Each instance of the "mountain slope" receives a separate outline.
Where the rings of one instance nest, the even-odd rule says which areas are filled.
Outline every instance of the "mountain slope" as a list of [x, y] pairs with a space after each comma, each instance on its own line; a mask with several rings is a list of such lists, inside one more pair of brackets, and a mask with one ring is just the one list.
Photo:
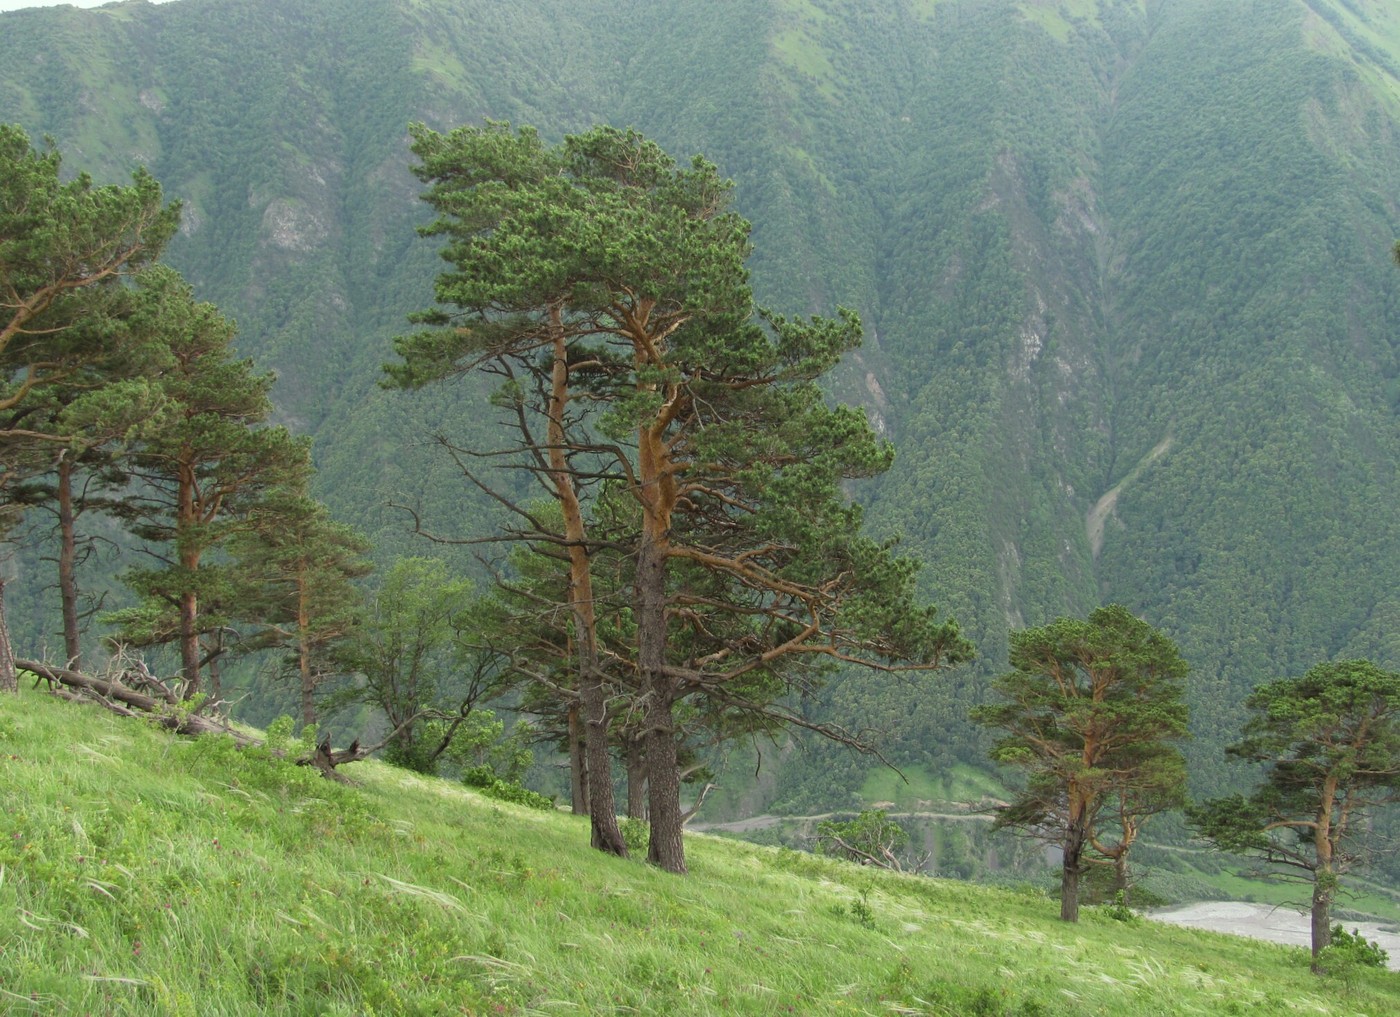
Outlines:
[[0, 703], [0, 931], [0, 1008], [15, 1014], [538, 1014], [558, 1011], [735, 1014], [888, 1012], [1007, 1015], [1158, 1014], [1244, 1012], [1381, 1015], [1400, 1005], [1392, 974], [1355, 974], [1344, 984], [1310, 976], [1306, 951], [1141, 922], [1124, 923], [1088, 908], [1082, 925], [1067, 929], [1044, 896], [878, 872], [836, 861], [693, 835], [685, 879], [590, 850], [582, 820], [491, 801], [463, 788], [372, 762], [355, 765], [361, 787], [338, 786], [260, 751], [242, 752], [217, 736], [184, 742], [144, 724], [27, 690]]
[[[870, 0], [727, 0], [722, 5], [389, 0], [184, 0], [0, 15], [0, 109], [35, 134], [52, 133], [72, 165], [117, 178], [140, 160], [186, 202], [185, 233], [170, 258], [242, 324], [244, 349], [277, 370], [282, 417], [316, 436], [325, 497], [393, 553], [414, 546], [391, 502], [418, 505], [434, 530], [456, 534], [492, 522], [424, 441], [437, 430], [480, 445], [493, 441], [478, 392], [463, 384], [410, 397], [377, 391], [377, 370], [406, 312], [430, 304], [435, 253], [412, 233], [421, 217], [404, 141], [410, 119], [441, 127], [491, 117], [536, 124], [549, 138], [600, 121], [634, 124], [682, 157], [701, 150], [738, 181], [738, 203], [755, 224], [754, 281], [762, 299], [783, 311], [861, 310], [870, 340], [835, 383], [836, 395], [861, 402], [899, 447], [895, 471], [859, 492], [871, 523], [926, 561], [925, 586], [978, 640], [984, 663], [928, 686], [849, 679], [830, 692], [825, 708], [882, 731], [896, 761], [941, 765], [982, 751], [964, 712], [1004, 657], [1007, 631], [1117, 599], [1176, 638], [1195, 670], [1193, 771], [1201, 792], [1230, 781], [1218, 751], [1240, 721], [1238, 704], [1253, 683], [1341, 654], [1400, 665], [1391, 577], [1400, 571], [1399, 276], [1389, 261], [1400, 163], [1400, 16], [1384, 0], [1171, 0]], [[797, 759], [779, 799], [845, 803], [863, 784], [865, 767], [819, 753]]]

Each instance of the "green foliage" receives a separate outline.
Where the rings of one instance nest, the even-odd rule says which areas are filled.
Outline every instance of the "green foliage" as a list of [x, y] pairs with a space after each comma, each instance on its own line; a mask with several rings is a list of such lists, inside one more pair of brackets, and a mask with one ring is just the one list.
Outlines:
[[[86, 172], [61, 182], [59, 152], [50, 144], [45, 152], [36, 151], [21, 127], [0, 123], [0, 380], [0, 448], [0, 536], [6, 536], [22, 517], [25, 507], [53, 496], [59, 500], [60, 564], [65, 647], [75, 662], [78, 651], [72, 476], [79, 460], [101, 446], [112, 446], [141, 427], [141, 417], [158, 405], [143, 374], [152, 368], [149, 343], [128, 322], [133, 305], [121, 282], [155, 259], [177, 228], [179, 205], [164, 206], [160, 187], [145, 169], [134, 172], [131, 186], [96, 187]], [[0, 690], [13, 691], [16, 681], [8, 628], [0, 602]], [[25, 485], [33, 476], [55, 471], [55, 491]]]
[[649, 835], [648, 825], [644, 820], [633, 817], [627, 817], [620, 822], [620, 828], [630, 855], [635, 856], [644, 855], [647, 846]]
[[420, 772], [435, 772], [437, 758], [446, 748], [440, 736], [435, 744], [428, 736], [426, 711], [456, 711], [458, 689], [451, 679], [464, 653], [462, 643], [472, 616], [472, 583], [451, 575], [443, 561], [418, 557], [398, 560], [384, 575], [379, 588], [372, 593], [364, 621], [333, 649], [339, 671], [354, 676], [329, 698], [328, 708], [333, 711], [357, 702], [382, 710], [394, 735], [384, 751], [390, 761]]
[[[480, 368], [508, 380], [495, 405], [514, 412], [521, 437], [517, 454], [557, 501], [565, 525], [556, 532], [543, 531], [539, 516], [519, 506], [505, 539], [569, 547], [570, 587], [557, 608], [571, 613], [581, 651], [576, 689], [594, 739], [600, 681], [590, 532], [595, 527], [635, 555], [632, 608], [635, 642], [619, 654], [645, 709], [652, 862], [684, 872], [676, 766], [678, 704], [694, 699], [697, 714], [720, 739], [742, 723], [749, 729], [803, 721], [775, 703], [785, 692], [808, 689], [823, 670], [842, 661], [887, 670], [931, 670], [971, 654], [957, 627], [914, 598], [915, 564], [859, 532], [860, 510], [848, 503], [841, 484], [887, 471], [893, 453], [858, 409], [830, 405], [814, 382], [860, 343], [861, 325], [852, 311], [800, 320], [757, 308], [745, 272], [750, 225], [728, 207], [732, 184], [699, 156], [684, 168], [637, 131], [598, 127], [547, 148], [534, 130], [490, 122], [441, 134], [417, 124], [411, 129], [417, 172], [439, 217], [421, 233], [447, 237], [436, 292], [441, 307], [413, 316], [430, 329], [395, 340], [402, 363], [386, 366], [391, 384], [406, 388]], [[810, 729], [853, 743], [834, 726], [805, 724]], [[624, 513], [607, 502], [609, 493], [628, 503]], [[595, 494], [601, 470], [612, 483]]]
[[[905, 533], [904, 550], [926, 563], [920, 580], [960, 622], [986, 662], [930, 687], [855, 681], [810, 703], [830, 718], [870, 717], [898, 763], [983, 761], [990, 738], [965, 718], [1004, 663], [1007, 632], [1117, 600], [1161, 626], [1193, 664], [1191, 770], [1196, 793], [1213, 797], [1238, 789], [1218, 749], [1237, 736], [1251, 687], [1324, 658], [1362, 657], [1400, 666], [1392, 578], [1397, 570], [1397, 282], [1384, 254], [1393, 245], [1395, 12], [1385, 3], [1072, 3], [734, 4], [721, 19], [703, 5], [660, 2], [620, 15], [607, 3], [413, 3], [329, 0], [270, 12], [262, 3], [28, 11], [6, 16], [0, 39], [0, 107], [103, 179], [124, 180], [141, 160], [186, 201], [186, 231], [169, 246], [171, 262], [240, 323], [242, 350], [278, 372], [278, 417], [318, 433], [319, 494], [375, 538], [381, 563], [414, 551], [395, 503], [414, 506], [445, 530], [487, 532], [499, 521], [418, 438], [447, 431], [464, 447], [497, 448], [493, 416], [452, 388], [390, 398], [374, 390], [385, 337], [430, 300], [436, 250], [411, 242], [413, 183], [401, 169], [404, 123], [430, 114], [536, 123], [546, 144], [597, 121], [635, 125], [673, 152], [705, 151], [736, 183], [741, 212], [758, 226], [751, 279], [762, 303], [828, 313], [841, 302], [864, 308], [869, 339], [829, 383], [840, 399], [862, 401], [900, 451], [891, 472], [857, 492], [877, 533]], [[862, 784], [859, 767], [816, 750], [784, 759], [783, 794], [822, 810]], [[21, 570], [8, 591], [25, 641], [37, 645], [57, 613]]]
[[[1010, 804], [997, 809], [995, 827], [1017, 829], [1060, 846], [1064, 857], [1063, 902], [1067, 919], [1074, 913], [1085, 848], [1092, 848], [1123, 866], [1142, 824], [1153, 815], [1184, 803], [1185, 768], [1175, 743], [1186, 737], [1185, 664], [1171, 640], [1117, 604], [1095, 610], [1087, 620], [1066, 619], [1011, 635], [1010, 661], [1015, 670], [997, 678], [992, 685], [1002, 701], [975, 709], [973, 719], [1005, 732], [991, 751], [994, 761], [1026, 771], [1026, 783]], [[1117, 825], [1118, 841], [1109, 847], [1106, 829]]]
[[871, 864], [888, 868], [899, 868], [898, 855], [908, 845], [909, 835], [900, 824], [889, 818], [883, 810], [867, 809], [850, 821], [825, 820], [817, 825], [817, 846], [822, 852], [864, 864]]
[[514, 780], [501, 779], [489, 765], [483, 765], [468, 768], [462, 775], [462, 782], [491, 798], [523, 805], [536, 810], [553, 811], [555, 807], [553, 799], [524, 787]]
[[1242, 739], [1228, 750], [1232, 755], [1267, 766], [1261, 781], [1249, 795], [1239, 794], [1212, 800], [1191, 811], [1192, 821], [1207, 839], [1225, 851], [1257, 854], [1268, 861], [1316, 872], [1343, 871], [1358, 857], [1356, 825], [1369, 810], [1392, 801], [1400, 787], [1400, 728], [1395, 721], [1400, 707], [1400, 674], [1385, 671], [1364, 660], [1317, 664], [1299, 678], [1281, 679], [1261, 685], [1246, 702], [1254, 714], [1244, 728]]
[[448, 721], [437, 719], [427, 722], [420, 737], [429, 744], [447, 738], [447, 745], [444, 755], [453, 762], [471, 768], [487, 767], [497, 776], [509, 782], [516, 782], [534, 764], [534, 755], [528, 744], [537, 737], [537, 733], [528, 723], [516, 723], [507, 736], [504, 722], [489, 709], [473, 709], [464, 720], [453, 727]]
[[1129, 924], [1138, 922], [1142, 920], [1139, 914], [1127, 905], [1125, 891], [1119, 889], [1111, 902], [1098, 907], [1097, 912], [1110, 920]]
[[109, 621], [121, 627], [113, 642], [142, 646], [175, 642], [179, 648], [186, 696], [200, 691], [204, 652], [199, 637], [214, 633], [213, 657], [219, 655], [221, 634], [235, 612], [234, 574], [215, 558], [265, 493], [309, 472], [309, 442], [280, 427], [264, 426], [272, 408], [268, 395], [273, 377], [253, 374], [251, 361], [233, 359], [234, 326], [211, 305], [194, 301], [192, 288], [170, 269], [154, 269], [141, 275], [133, 327], [154, 337], [163, 354], [156, 381], [163, 412], [122, 463], [122, 477], [131, 485], [122, 512], [132, 532], [148, 544], [157, 565], [130, 568], [123, 578], [144, 601], [136, 608], [111, 614]]
[[875, 912], [869, 903], [868, 892], [863, 890], [858, 896], [851, 900], [849, 904], [835, 903], [831, 905], [831, 913], [838, 918], [847, 918], [863, 928], [872, 930], [876, 928]]
[[58, 150], [35, 151], [21, 127], [0, 123], [0, 283], [8, 297], [0, 321], [0, 354], [8, 378], [0, 402], [6, 410], [23, 405], [28, 392], [52, 383], [78, 381], [77, 374], [113, 354], [101, 348], [102, 328], [74, 327], [103, 308], [87, 300], [92, 289], [109, 285], [155, 259], [174, 232], [179, 218], [179, 204], [164, 206], [160, 186], [146, 170], [135, 171], [131, 186], [96, 186], [87, 172], [62, 182]]
[[869, 904], [867, 895], [863, 894], [852, 901], [850, 905], [850, 913], [857, 923], [868, 929], [875, 928], [875, 917], [873, 908]]
[[1274, 680], [1259, 686], [1246, 702], [1253, 714], [1230, 753], [1265, 768], [1252, 792], [1213, 799], [1187, 811], [1200, 836], [1221, 850], [1256, 857], [1276, 869], [1299, 870], [1312, 885], [1313, 956], [1328, 945], [1324, 937], [1340, 881], [1364, 856], [1365, 836], [1375, 810], [1395, 802], [1400, 791], [1400, 673], [1385, 671], [1368, 661], [1350, 660], [1317, 664], [1300, 677]]
[[1367, 940], [1357, 931], [1349, 932], [1339, 923], [1332, 927], [1330, 944], [1319, 953], [1318, 964], [1327, 974], [1344, 977], [1354, 968], [1366, 968], [1385, 969], [1388, 963], [1388, 954], [1377, 942]]
[[1313, 969], [1320, 972], [1332, 907], [1342, 877], [1364, 857], [1365, 835], [1377, 808], [1395, 803], [1400, 790], [1400, 675], [1360, 659], [1313, 665], [1302, 677], [1276, 679], [1258, 687], [1246, 702], [1253, 714], [1229, 753], [1265, 767], [1251, 793], [1215, 798], [1186, 811], [1203, 838], [1219, 849], [1260, 859], [1272, 872], [1297, 870], [1312, 886]]
[[294, 757], [313, 751], [316, 746], [317, 736], [317, 725], [304, 725], [300, 732], [296, 732], [297, 722], [289, 715], [283, 714], [276, 718], [266, 727], [263, 748], [275, 758]]

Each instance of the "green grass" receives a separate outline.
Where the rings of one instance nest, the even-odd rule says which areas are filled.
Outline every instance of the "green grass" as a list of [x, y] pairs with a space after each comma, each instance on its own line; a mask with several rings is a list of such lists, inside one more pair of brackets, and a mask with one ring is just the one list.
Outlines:
[[1067, 41], [1073, 28], [1070, 18], [1082, 19], [1091, 24], [1098, 24], [1098, 5], [1092, 0], [1061, 0], [1056, 4], [1048, 4], [1041, 0], [1032, 0], [1032, 2], [1020, 4], [1020, 11], [1026, 19], [1040, 24], [1053, 38], [1062, 43]]
[[899, 810], [925, 810], [940, 811], [956, 805], [982, 801], [988, 798], [1004, 798], [1008, 791], [990, 772], [961, 762], [935, 775], [922, 765], [903, 768], [904, 778], [888, 767], [872, 767], [859, 792], [865, 804], [891, 800]]
[[1313, 978], [1301, 951], [1140, 922], [1123, 924], [1091, 910], [1077, 928], [1058, 923], [1056, 904], [1038, 895], [870, 871], [827, 859], [700, 836], [687, 841], [692, 874], [682, 879], [589, 851], [584, 821], [493, 802], [458, 786], [367, 762], [353, 767], [361, 787], [334, 786], [302, 768], [213, 739], [192, 741], [27, 690], [0, 702], [0, 1012], [19, 1014], [1019, 1014], [1382, 1014], [1400, 1011], [1400, 978], [1377, 971], [1344, 982]]

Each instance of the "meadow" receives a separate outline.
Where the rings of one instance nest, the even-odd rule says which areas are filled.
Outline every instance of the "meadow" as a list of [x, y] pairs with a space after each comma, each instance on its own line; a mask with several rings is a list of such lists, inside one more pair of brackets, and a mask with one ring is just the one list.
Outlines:
[[1400, 1012], [1400, 976], [1370, 969], [1313, 977], [1302, 950], [1165, 927], [1090, 907], [1078, 927], [1057, 921], [1058, 904], [1034, 888], [1004, 889], [874, 871], [836, 860], [700, 835], [687, 839], [692, 875], [680, 878], [589, 850], [585, 820], [488, 799], [462, 786], [368, 761], [347, 768], [356, 785], [338, 785], [265, 750], [240, 750], [218, 735], [191, 741], [89, 706], [66, 703], [27, 686], [0, 704], [0, 1013], [228, 1015], [551, 1014], [896, 1014], [985, 1015], [1290, 1014], [1384, 1015]]

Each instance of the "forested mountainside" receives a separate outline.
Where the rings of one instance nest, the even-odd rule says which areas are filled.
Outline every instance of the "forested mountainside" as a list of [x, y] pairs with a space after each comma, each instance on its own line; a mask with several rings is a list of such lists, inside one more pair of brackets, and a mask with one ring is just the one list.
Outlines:
[[[1004, 664], [1007, 631], [1117, 600], [1174, 638], [1191, 666], [1196, 789], [1213, 792], [1229, 780], [1218, 749], [1238, 731], [1243, 697], [1255, 683], [1343, 655], [1400, 667], [1400, 276], [1388, 255], [1400, 221], [1400, 10], [1388, 0], [855, 0], [185, 0], [0, 14], [0, 119], [54, 139], [70, 165], [115, 180], [144, 163], [184, 205], [183, 231], [167, 258], [241, 326], [241, 349], [280, 375], [274, 395], [282, 420], [315, 437], [322, 495], [339, 515], [368, 529], [385, 556], [421, 548], [390, 501], [420, 506], [425, 525], [441, 533], [481, 532], [493, 518], [425, 442], [439, 429], [463, 441], [490, 441], [479, 393], [462, 384], [410, 396], [376, 388], [406, 312], [430, 306], [438, 258], [413, 227], [425, 219], [406, 144], [410, 120], [441, 129], [490, 118], [535, 125], [550, 140], [598, 122], [635, 126], [682, 158], [701, 151], [737, 182], [738, 206], [755, 225], [754, 281], [761, 300], [783, 311], [860, 310], [868, 339], [834, 394], [862, 403], [899, 450], [893, 471], [859, 492], [871, 523], [924, 560], [923, 586], [977, 641], [981, 663], [931, 682], [838, 682], [825, 708], [885, 733], [891, 759], [915, 766], [981, 757], [981, 737], [965, 720], [986, 676]], [[864, 761], [819, 755], [821, 766], [794, 766], [769, 795], [792, 807], [844, 802], [863, 779]]]

